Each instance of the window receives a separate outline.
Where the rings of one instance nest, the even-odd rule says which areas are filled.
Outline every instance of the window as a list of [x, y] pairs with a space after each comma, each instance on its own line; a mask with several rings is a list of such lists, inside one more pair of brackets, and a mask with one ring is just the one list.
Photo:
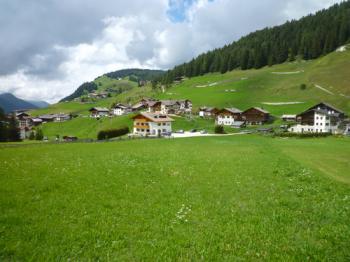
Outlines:
[[137, 129], [138, 133], [140, 130], [138, 127]]
[[163, 129], [162, 132], [166, 132], [166, 129]]
[[316, 117], [317, 121], [319, 118], [320, 117]]
[[149, 128], [148, 130], [147, 128], [147, 132], [150, 132]]
[[158, 126], [161, 126], [161, 123], [158, 123]]

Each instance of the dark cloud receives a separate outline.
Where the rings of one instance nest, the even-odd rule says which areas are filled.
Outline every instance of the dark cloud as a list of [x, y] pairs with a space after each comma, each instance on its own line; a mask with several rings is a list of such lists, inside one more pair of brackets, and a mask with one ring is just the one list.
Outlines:
[[71, 46], [81, 43], [90, 43], [99, 33], [104, 27], [103, 19], [109, 16], [119, 16], [131, 14], [136, 15], [139, 13], [144, 13], [149, 15], [160, 16], [157, 9], [152, 10], [152, 8], [145, 6], [141, 8], [137, 5], [135, 0], [127, 1], [102, 0], [98, 1], [92, 0], [38, 0], [32, 1], [28, 0], [0, 0], [0, 44], [1, 48], [0, 53], [0, 75], [11, 74], [24, 67], [28, 67], [32, 63], [33, 57], [44, 52], [55, 52], [50, 49], [55, 45]]

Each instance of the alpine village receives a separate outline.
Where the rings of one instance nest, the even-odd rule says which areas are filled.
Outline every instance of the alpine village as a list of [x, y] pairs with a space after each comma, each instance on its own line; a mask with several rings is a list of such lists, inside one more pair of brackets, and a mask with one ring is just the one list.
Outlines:
[[250, 33], [233, 42], [201, 54], [168, 70], [140, 69], [135, 68], [112, 71], [80, 85], [74, 92], [55, 103], [38, 106], [8, 93], [0, 94], [0, 197], [0, 261], [7, 261], [321, 261], [350, 261], [350, 1], [342, 1], [337, 4], [298, 19]]

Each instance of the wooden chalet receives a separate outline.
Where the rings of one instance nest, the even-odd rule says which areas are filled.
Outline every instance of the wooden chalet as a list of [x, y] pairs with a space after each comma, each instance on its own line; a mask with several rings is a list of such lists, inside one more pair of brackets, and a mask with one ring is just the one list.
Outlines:
[[261, 108], [257, 107], [253, 107], [246, 110], [242, 113], [242, 118], [247, 124], [254, 125], [258, 125], [266, 123], [270, 118], [270, 113], [267, 111]]
[[89, 110], [90, 114], [90, 116], [95, 118], [100, 117], [108, 116], [109, 114], [109, 109], [105, 108], [98, 107], [94, 107]]

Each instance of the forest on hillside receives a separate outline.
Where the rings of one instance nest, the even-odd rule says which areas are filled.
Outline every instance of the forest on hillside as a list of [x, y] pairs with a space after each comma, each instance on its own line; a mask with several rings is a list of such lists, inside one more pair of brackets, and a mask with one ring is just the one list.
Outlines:
[[346, 1], [311, 15], [306, 16], [299, 20], [295, 20], [289, 21], [282, 25], [257, 31], [246, 36], [237, 41], [223, 47], [200, 55], [189, 62], [176, 66], [165, 74], [161, 80], [163, 84], [170, 84], [177, 77], [183, 76], [190, 77], [197, 76], [212, 72], [219, 72], [223, 73], [239, 68], [243, 70], [255, 68], [258, 69], [268, 65], [270, 66], [288, 61], [293, 61], [298, 58], [307, 60], [314, 59], [327, 54], [333, 51], [338, 47], [348, 43], [350, 39], [350, 1]]

